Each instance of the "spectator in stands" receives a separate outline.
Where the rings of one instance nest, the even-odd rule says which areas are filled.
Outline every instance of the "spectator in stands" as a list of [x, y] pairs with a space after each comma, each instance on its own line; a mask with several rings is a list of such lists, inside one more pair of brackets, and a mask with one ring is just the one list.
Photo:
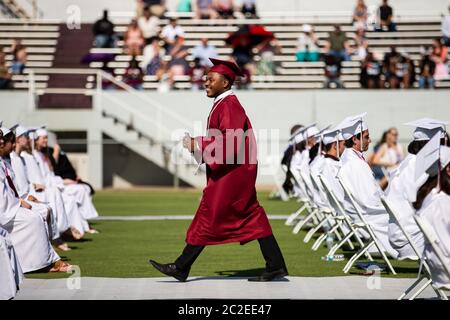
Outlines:
[[252, 77], [253, 69], [252, 69], [250, 64], [241, 65], [237, 64], [241, 70], [243, 74], [243, 76], [238, 79], [236, 79], [235, 84], [236, 89], [241, 90], [247, 90], [252, 89], [251, 82], [252, 84]]
[[140, 29], [141, 29], [144, 39], [148, 41], [149, 40], [159, 35], [159, 27], [160, 19], [152, 14], [148, 6], [143, 9], [143, 14], [142, 16], [138, 18], [138, 24]]
[[311, 61], [313, 62], [318, 61], [320, 56], [318, 39], [313, 30], [312, 26], [308, 24], [304, 24], [302, 28], [303, 32], [299, 37], [298, 40], [296, 55], [296, 61]]
[[114, 31], [114, 25], [108, 18], [108, 11], [104, 9], [103, 13], [103, 17], [95, 22], [93, 26], [93, 33], [95, 37], [94, 43], [95, 47], [100, 48], [112, 48], [116, 47], [117, 37]]
[[5, 89], [12, 89], [12, 75], [6, 66], [5, 52], [4, 54], [0, 49], [0, 90]]
[[365, 58], [362, 63], [361, 69], [360, 82], [362, 87], [370, 89], [377, 88], [381, 88], [381, 81], [380, 79], [382, 67], [380, 63], [375, 58], [372, 52], [368, 52]]
[[447, 47], [450, 47], [450, 4], [448, 7], [448, 14], [443, 17], [441, 27], [442, 35], [443, 35], [442, 39], [444, 43]]
[[130, 86], [137, 90], [141, 90], [142, 89], [143, 79], [143, 74], [142, 70], [139, 66], [139, 64], [137, 60], [136, 61], [136, 56], [133, 56], [131, 61], [130, 62], [128, 67], [125, 72], [124, 78], [124, 82]]
[[434, 75], [436, 65], [434, 61], [431, 59], [429, 49], [425, 48], [421, 50], [422, 52], [422, 56], [421, 60], [419, 64], [420, 71], [419, 76], [419, 88], [430, 88], [430, 89], [434, 88], [435, 83], [433, 75]]
[[176, 7], [176, 12], [183, 13], [189, 13], [193, 11], [192, 8], [191, 0], [178, 0], [177, 9]]
[[171, 59], [169, 63], [169, 84], [170, 88], [174, 88], [175, 78], [176, 76], [185, 75], [187, 74], [189, 67], [188, 63], [186, 60], [188, 53], [188, 49], [184, 42], [184, 37], [180, 36], [176, 36], [175, 44], [169, 48], [168, 53]]
[[200, 58], [197, 57], [191, 62], [190, 67], [188, 73], [191, 79], [191, 90], [194, 91], [198, 91], [202, 89], [203, 89], [204, 81], [204, 77], [207, 69], [201, 62]]
[[353, 12], [353, 16], [352, 18], [354, 27], [357, 29], [361, 28], [366, 29], [367, 27], [368, 11], [367, 7], [364, 2], [364, 0], [357, 0], [357, 3]]
[[440, 38], [435, 38], [432, 42], [432, 47], [433, 47], [432, 51], [431, 58], [436, 64], [434, 75], [434, 80], [439, 80], [448, 78], [449, 74], [447, 63], [448, 47], [443, 45]]
[[414, 62], [409, 56], [405, 56], [406, 60], [406, 65], [407, 72], [405, 75], [404, 83], [403, 88], [413, 88], [416, 81], [416, 74]]
[[341, 62], [350, 60], [349, 55], [351, 50], [346, 34], [341, 29], [339, 25], [335, 25], [334, 30], [330, 34], [326, 46], [326, 50], [328, 54], [333, 56]]
[[234, 1], [232, 0], [213, 0], [213, 5], [218, 14], [220, 18], [227, 19], [234, 18]]
[[164, 0], [137, 0], [137, 8], [138, 12], [137, 16], [139, 17], [142, 15], [144, 7], [149, 7], [151, 13], [159, 18], [163, 17], [166, 11], [165, 2]]
[[256, 7], [256, 0], [243, 0], [242, 3], [241, 11], [245, 18], [257, 19], [258, 17]]
[[372, 165], [381, 167], [383, 173], [383, 177], [379, 180], [380, 186], [384, 190], [387, 186], [388, 182], [387, 178], [389, 175], [389, 173], [396, 169], [400, 163], [404, 158], [403, 148], [398, 142], [398, 132], [396, 128], [389, 128], [383, 135], [383, 139], [379, 144], [371, 162]]
[[254, 50], [259, 59], [256, 65], [256, 74], [266, 76], [273, 76], [276, 72], [277, 66], [274, 60], [274, 56], [281, 53], [281, 46], [276, 38], [268, 38], [256, 46]]
[[144, 37], [142, 32], [138, 25], [137, 20], [133, 19], [129, 25], [127, 30], [124, 35], [124, 41], [127, 52], [127, 54], [134, 56], [143, 54], [142, 53], [142, 48], [144, 44]]
[[[236, 63], [240, 66], [244, 66], [245, 69], [249, 70], [253, 70], [253, 46], [251, 36], [243, 36], [238, 38], [237, 42], [233, 43], [233, 47], [232, 56]], [[246, 34], [250, 33], [249, 29], [249, 25], [241, 25], [236, 33]]]
[[392, 89], [399, 88], [401, 83], [403, 83], [405, 79], [405, 75], [408, 71], [408, 67], [406, 58], [397, 51], [395, 46], [391, 46], [390, 51], [386, 53], [383, 62], [383, 72], [385, 79], [385, 87], [388, 87]]
[[389, 32], [393, 32], [397, 31], [396, 26], [396, 25], [393, 21], [393, 9], [388, 4], [388, 0], [382, 0], [382, 4], [379, 8], [379, 25], [377, 29], [376, 27], [376, 31], [385, 31], [386, 28]]
[[11, 65], [11, 73], [14, 74], [23, 74], [24, 69], [27, 62], [27, 55], [26, 48], [21, 42], [21, 40], [20, 40], [15, 39], [13, 43], [11, 50], [13, 57]]
[[200, 63], [203, 67], [211, 67], [212, 65], [211, 60], [210, 62], [209, 58], [216, 58], [218, 57], [216, 48], [208, 43], [208, 38], [204, 36], [201, 40], [201, 44], [198, 45], [193, 48], [192, 55], [194, 59], [197, 58], [199, 59]]
[[218, 14], [214, 7], [213, 0], [195, 0], [194, 5], [195, 17], [198, 19], [214, 19], [218, 18]]
[[358, 28], [356, 32], [355, 40], [354, 38], [356, 49], [355, 47], [355, 52], [359, 59], [362, 60], [366, 57], [368, 49], [368, 41], [366, 37], [366, 33], [364, 28]]
[[155, 75], [160, 76], [160, 71], [162, 67], [162, 60], [166, 51], [160, 46], [160, 39], [157, 37], [155, 37], [149, 40], [148, 39], [148, 43], [144, 48], [143, 53], [143, 57], [142, 66], [144, 73], [150, 75]]
[[178, 36], [180, 37], [184, 37], [184, 31], [181, 26], [180, 27], [177, 23], [177, 19], [175, 18], [170, 18], [169, 23], [169, 24], [164, 27], [161, 32], [161, 36], [164, 41], [164, 46], [167, 51], [169, 47], [170, 46], [174, 45], [176, 37]]
[[333, 84], [338, 88], [343, 88], [343, 86], [342, 82], [340, 78], [341, 74], [341, 60], [334, 55], [328, 54], [326, 55], [325, 56], [325, 75], [326, 79], [324, 83], [324, 87], [328, 88], [332, 88], [332, 84]]

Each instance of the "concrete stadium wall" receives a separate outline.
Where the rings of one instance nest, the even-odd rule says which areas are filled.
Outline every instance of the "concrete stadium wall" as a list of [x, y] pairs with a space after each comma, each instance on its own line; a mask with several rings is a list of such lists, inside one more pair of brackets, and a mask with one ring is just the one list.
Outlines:
[[[236, 93], [248, 113], [258, 137], [260, 169], [268, 168], [270, 160], [278, 161], [289, 136], [290, 127], [296, 123], [307, 124], [317, 122], [319, 126], [338, 123], [346, 116], [367, 111], [367, 120], [374, 143], [379, 139], [383, 131], [392, 126], [398, 127], [400, 140], [405, 148], [411, 136], [412, 129], [401, 124], [422, 117], [450, 120], [450, 90], [422, 91], [401, 91], [333, 90], [308, 90], [304, 91], [244, 91]], [[118, 185], [114, 180], [116, 175], [133, 184], [143, 184], [172, 185], [173, 181], [172, 177], [147, 161], [130, 151], [122, 152], [123, 146], [105, 145], [100, 155], [95, 151], [102, 136], [92, 111], [57, 111], [45, 110], [29, 113], [27, 93], [22, 91], [0, 91], [0, 118], [7, 126], [18, 122], [31, 126], [46, 124], [53, 131], [86, 131], [88, 135], [89, 173], [92, 180], [96, 172], [104, 172], [97, 184]], [[194, 134], [201, 134], [206, 126], [206, 119], [211, 108], [212, 100], [206, 97], [203, 92], [180, 91], [163, 94], [155, 92], [144, 92], [147, 96], [180, 115], [193, 126], [187, 130]], [[139, 99], [124, 92], [113, 92], [104, 93], [126, 102], [135, 109], [151, 117], [156, 117], [150, 106], [145, 104]], [[273, 177], [261, 169], [258, 178], [258, 184], [263, 185], [273, 184]], [[163, 117], [164, 125], [170, 130], [178, 129], [182, 132], [187, 129]], [[268, 136], [269, 140], [259, 134], [265, 130], [269, 133], [276, 133]], [[132, 162], [134, 171], [123, 166]]]
[[[102, 0], [93, 1], [89, 0], [38, 0], [37, 3], [44, 13], [44, 18], [51, 19], [63, 19], [70, 15], [67, 11], [70, 5], [77, 5], [81, 10], [81, 22], [92, 22], [100, 16], [103, 9], [107, 8], [111, 11], [118, 12], [131, 12], [135, 11], [136, 5], [136, 0], [122, 0], [118, 1]], [[304, 0], [284, 0], [280, 1], [266, 0], [257, 0], [257, 5], [260, 12], [271, 12], [276, 11], [283, 12], [320, 12], [326, 11], [347, 12], [351, 13], [357, 0], [322, 0], [318, 1]], [[394, 9], [396, 14], [401, 14], [416, 11], [425, 14], [428, 12], [447, 12], [448, 0], [437, 0], [429, 1], [425, 4], [423, 0], [391, 0], [390, 2]], [[167, 0], [166, 3], [171, 10], [175, 10], [178, 0]], [[378, 6], [381, 0], [365, 0], [368, 6]], [[27, 0], [15, 0], [21, 3], [23, 2], [25, 8], [29, 7]], [[235, 0], [237, 4], [242, 2], [239, 0]]]

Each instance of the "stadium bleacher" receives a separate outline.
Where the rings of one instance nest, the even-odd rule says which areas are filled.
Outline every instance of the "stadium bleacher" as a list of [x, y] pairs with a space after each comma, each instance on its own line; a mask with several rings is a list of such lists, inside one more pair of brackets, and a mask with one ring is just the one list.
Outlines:
[[[273, 31], [281, 46], [281, 53], [275, 56], [274, 60], [279, 63], [278, 74], [271, 76], [252, 76], [252, 89], [303, 89], [324, 88], [324, 62], [296, 62], [295, 57], [297, 39], [301, 32], [302, 23], [311, 23], [308, 19], [264, 19], [257, 20], [241, 19], [227, 20], [211, 20], [179, 19], [179, 23], [186, 32], [186, 45], [191, 48], [200, 42], [201, 37], [206, 36], [210, 39], [210, 43], [215, 45], [221, 58], [227, 58], [231, 53], [231, 48], [227, 46], [224, 40], [230, 32], [236, 31], [240, 24], [258, 23], [264, 25], [268, 30]], [[13, 39], [21, 39], [23, 44], [27, 46], [28, 60], [24, 75], [14, 75], [14, 88], [21, 89], [28, 89], [28, 74], [30, 69], [36, 70], [35, 83], [37, 89], [45, 89], [48, 85], [49, 75], [44, 73], [47, 68], [52, 68], [56, 49], [63, 25], [43, 20], [29, 21], [11, 20], [0, 20], [0, 46], [4, 46], [7, 54], [7, 62], [12, 58], [8, 51]], [[398, 32], [380, 32], [368, 31], [367, 36], [370, 50], [381, 60], [388, 47], [395, 44], [400, 52], [409, 56], [414, 62], [417, 70], [420, 59], [420, 50], [422, 46], [430, 46], [432, 39], [440, 36], [440, 16], [434, 19], [428, 18], [420, 21], [415, 18], [410, 20], [404, 18], [398, 23]], [[322, 48], [329, 33], [333, 28], [333, 24], [340, 24], [343, 31], [345, 31], [352, 45], [355, 34], [355, 30], [349, 19], [335, 18], [314, 23], [314, 28], [319, 39], [319, 43]], [[123, 51], [124, 41], [118, 41], [118, 48], [108, 49], [91, 48], [89, 53], [110, 53], [115, 55], [115, 60], [107, 64], [112, 68], [120, 81], [132, 57]], [[345, 88], [360, 88], [359, 78], [360, 68], [360, 62], [357, 56], [352, 56], [351, 60], [343, 63], [342, 74], [341, 78]], [[175, 89], [190, 89], [190, 76], [178, 76], [176, 80]], [[155, 76], [145, 76], [143, 88], [148, 90], [157, 89], [159, 84]], [[115, 31], [119, 34], [123, 34], [126, 30], [129, 19], [115, 19]], [[87, 76], [83, 87], [89, 89], [95, 87], [95, 77]], [[450, 79], [444, 79], [436, 82], [436, 88], [450, 88]], [[93, 72], [103, 66], [103, 62], [91, 62], [89, 66]], [[161, 27], [168, 23], [164, 18], [161, 22]], [[193, 58], [188, 55], [188, 61]], [[140, 62], [142, 57], [137, 57]]]

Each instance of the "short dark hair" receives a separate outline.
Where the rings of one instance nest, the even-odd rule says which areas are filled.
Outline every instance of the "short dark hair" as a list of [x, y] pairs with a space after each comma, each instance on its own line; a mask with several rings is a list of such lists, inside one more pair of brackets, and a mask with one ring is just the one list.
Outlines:
[[[416, 155], [429, 141], [430, 140], [414, 140], [410, 142], [407, 149], [408, 151], [408, 153]], [[450, 140], [448, 134], [446, 133], [444, 138], [441, 138], [440, 145], [450, 147]]]
[[9, 133], [3, 136], [4, 143], [5, 142], [11, 142], [15, 141], [15, 134], [13, 132], [9, 132]]
[[330, 143], [323, 146], [323, 148], [325, 152], [329, 152], [334, 144], [336, 143], [336, 141], [331, 143]]
[[360, 140], [361, 136], [361, 133], [359, 133], [346, 140], [345, 141], [345, 147], [348, 148], [352, 148], [354, 146], [353, 137], [356, 137], [357, 140]]

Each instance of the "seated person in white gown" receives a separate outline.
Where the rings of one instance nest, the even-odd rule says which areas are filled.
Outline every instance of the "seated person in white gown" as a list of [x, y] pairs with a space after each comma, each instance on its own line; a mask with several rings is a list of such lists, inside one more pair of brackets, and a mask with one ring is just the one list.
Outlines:
[[[92, 202], [90, 194], [90, 188], [82, 184], [72, 183], [57, 176], [54, 173], [49, 156], [43, 151], [48, 151], [48, 132], [44, 129], [36, 130], [34, 143], [35, 147], [33, 154], [39, 165], [42, 174], [49, 185], [55, 185], [63, 189], [63, 193], [75, 196], [81, 212], [82, 216], [86, 221], [98, 217], [98, 214]], [[85, 232], [91, 233], [95, 233], [98, 231], [87, 226]]]
[[[426, 169], [428, 180], [418, 189], [413, 206], [417, 210], [416, 214], [424, 218], [437, 238], [437, 243], [435, 243], [442, 253], [443, 262], [438, 257], [436, 252], [429, 242], [430, 239], [426, 239], [425, 246], [424, 255], [430, 267], [433, 281], [439, 288], [450, 289], [450, 190], [450, 148], [445, 146], [437, 146], [435, 149], [441, 149], [437, 155], [427, 151], [427, 155], [423, 158], [431, 157], [440, 158], [439, 166], [437, 161], [432, 161], [417, 159], [418, 162], [422, 161], [425, 165], [417, 164], [416, 169], [418, 172], [416, 181], [420, 181], [420, 177], [424, 174]], [[442, 168], [439, 173], [438, 168]]]
[[[54, 272], [66, 272], [72, 269], [70, 265], [62, 261], [51, 245], [45, 221], [41, 215], [32, 210], [32, 205], [25, 200], [20, 198], [9, 171], [4, 161], [0, 159], [0, 226], [8, 232], [16, 253], [23, 272], [30, 272], [43, 269], [44, 270]], [[11, 142], [5, 143], [3, 137], [13, 133], [8, 128], [0, 127], [0, 157], [6, 156], [11, 148]]]
[[[426, 145], [435, 134], [439, 133], [441, 136], [441, 144], [445, 144], [445, 139], [446, 133], [443, 127], [446, 123], [438, 120], [426, 118], [422, 118], [405, 124], [416, 128], [413, 133], [413, 140], [408, 146], [408, 156], [403, 160], [398, 168], [391, 172], [389, 179], [389, 185], [385, 192], [387, 200], [399, 219], [403, 228], [408, 234], [419, 252], [423, 252], [424, 246], [424, 236], [413, 218], [414, 210], [409, 200], [411, 197], [408, 190], [408, 186], [414, 184], [416, 157], [417, 153]], [[397, 220], [391, 218], [389, 222], [389, 240], [392, 246], [399, 254], [398, 260], [409, 259], [418, 259], [414, 251], [400, 228]]]
[[[363, 120], [364, 114], [360, 115], [348, 117], [339, 125], [341, 126], [346, 148], [341, 156], [342, 166], [338, 176], [346, 183], [362, 212], [363, 217], [372, 228], [376, 237], [387, 253], [396, 258], [398, 253], [391, 247], [388, 237], [388, 232], [389, 216], [382, 205], [381, 200], [382, 191], [375, 179], [369, 165], [365, 160], [363, 152], [367, 151], [371, 141], [367, 124]], [[348, 198], [344, 196], [344, 207], [349, 216], [356, 222], [361, 222], [354, 207]], [[360, 233], [363, 237], [367, 236], [364, 231]], [[376, 247], [372, 246], [372, 250]]]
[[23, 273], [18, 259], [13, 246], [9, 235], [7, 231], [0, 226], [0, 300], [7, 300], [11, 299], [15, 297], [23, 280]]

